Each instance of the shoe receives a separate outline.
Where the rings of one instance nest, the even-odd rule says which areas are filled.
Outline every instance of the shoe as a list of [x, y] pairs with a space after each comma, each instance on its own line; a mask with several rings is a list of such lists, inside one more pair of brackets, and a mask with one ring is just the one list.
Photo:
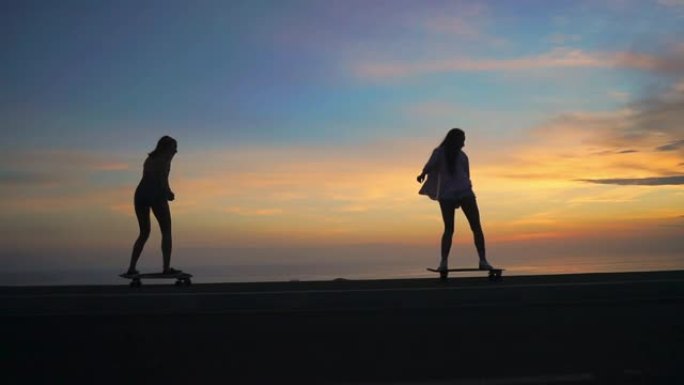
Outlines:
[[163, 271], [163, 274], [168, 275], [179, 274], [183, 272], [181, 270], [177, 270], [172, 268], [168, 268], [168, 269]]
[[448, 270], [448, 263], [446, 259], [442, 259], [440, 263], [438, 268], [436, 269], [439, 271], [444, 271]]
[[494, 268], [485, 260], [480, 260], [479, 265], [479, 269], [482, 270], [491, 270]]

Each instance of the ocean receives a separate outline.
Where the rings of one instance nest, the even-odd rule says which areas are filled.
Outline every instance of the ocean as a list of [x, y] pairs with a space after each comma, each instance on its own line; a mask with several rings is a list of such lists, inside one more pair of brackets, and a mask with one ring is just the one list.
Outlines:
[[[190, 263], [178, 256], [173, 266], [193, 274], [193, 283], [257, 282], [278, 281], [321, 281], [339, 279], [355, 280], [425, 278], [434, 277], [434, 273], [427, 272], [426, 267], [435, 267], [439, 261], [435, 258], [401, 255], [396, 258], [389, 256], [370, 258], [362, 258], [358, 256], [313, 259], [309, 258], [284, 258], [280, 260], [257, 260], [253, 262], [227, 257], [225, 262], [218, 262], [213, 257], [209, 263]], [[489, 258], [493, 266], [505, 269], [504, 276], [541, 275], [678, 270], [684, 270], [684, 257], [677, 255], [609, 255], [591, 256], [581, 255], [557, 257], [535, 257], [522, 254]], [[99, 266], [87, 268], [80, 264], [71, 269], [29, 269], [9, 271], [0, 271], [0, 286], [69, 285], [122, 285], [129, 282], [117, 276], [124, 272], [127, 260], [123, 259], [120, 266]], [[149, 258], [139, 266], [142, 272], [157, 272], [161, 270], [160, 257]], [[472, 255], [466, 258], [451, 258], [449, 267], [475, 267], [477, 259]], [[477, 276], [483, 273], [462, 273], [456, 276]]]

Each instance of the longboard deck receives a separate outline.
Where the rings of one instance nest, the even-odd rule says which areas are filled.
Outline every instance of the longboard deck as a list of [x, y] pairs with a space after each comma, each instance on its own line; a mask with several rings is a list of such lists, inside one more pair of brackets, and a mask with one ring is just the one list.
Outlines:
[[176, 273], [172, 274], [156, 273], [143, 273], [141, 274], [120, 274], [120, 277], [125, 278], [132, 279], [136, 278], [159, 279], [184, 278], [189, 278], [193, 276], [188, 273]]
[[[468, 268], [451, 268], [453, 269], [448, 269], [445, 271], [450, 272], [461, 272], [480, 271], [504, 271], [504, 269], [493, 268], [491, 269]], [[430, 268], [425, 269], [432, 272], [436, 272], [438, 273], [442, 271], [437, 269], [431, 268]]]
[[150, 273], [128, 274], [120, 274], [119, 276], [123, 278], [131, 280], [130, 285], [132, 287], [140, 287], [142, 284], [141, 279], [176, 279], [175, 286], [191, 286], [191, 279], [192, 275], [188, 273], [182, 272], [178, 273], [169, 274], [159, 273]]
[[441, 281], [446, 281], [449, 272], [473, 272], [484, 271], [488, 272], [488, 276], [491, 281], [500, 281], [502, 278], [502, 273], [505, 269], [494, 268], [490, 269], [470, 268], [455, 268], [444, 270], [440, 270], [433, 268], [428, 268], [425, 270], [436, 273], [439, 273]]

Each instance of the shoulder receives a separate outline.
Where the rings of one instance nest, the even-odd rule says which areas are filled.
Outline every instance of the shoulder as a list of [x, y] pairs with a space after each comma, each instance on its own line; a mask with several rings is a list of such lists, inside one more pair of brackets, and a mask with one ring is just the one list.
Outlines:
[[170, 165], [170, 160], [157, 156], [148, 156], [144, 163], [144, 168], [151, 171], [162, 170], [166, 167], [167, 169]]

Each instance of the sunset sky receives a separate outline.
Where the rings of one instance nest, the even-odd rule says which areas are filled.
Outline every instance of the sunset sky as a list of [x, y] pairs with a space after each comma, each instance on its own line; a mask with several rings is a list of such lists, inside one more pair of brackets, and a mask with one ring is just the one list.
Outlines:
[[[605, 255], [665, 256], [671, 268], [684, 267], [684, 0], [528, 1], [331, 1], [123, 1], [3, 1], [0, 7], [2, 55], [0, 77], [0, 257], [5, 271], [82, 269], [90, 267], [125, 268], [137, 230], [132, 201], [146, 155], [162, 135], [172, 135], [180, 144], [169, 179], [177, 198], [172, 204], [176, 267], [255, 262], [277, 265], [314, 258], [344, 265], [350, 247], [366, 245], [349, 256], [348, 264], [401, 254], [403, 263], [419, 271], [437, 262], [441, 222], [438, 204], [418, 194], [416, 178], [431, 152], [452, 126], [464, 129], [472, 176], [493, 264], [515, 268], [514, 258], [529, 254], [526, 265], [535, 265], [535, 258], [600, 258]], [[466, 222], [459, 214], [455, 251], [476, 260]], [[152, 269], [160, 267], [158, 231], [156, 225], [142, 258]]]

